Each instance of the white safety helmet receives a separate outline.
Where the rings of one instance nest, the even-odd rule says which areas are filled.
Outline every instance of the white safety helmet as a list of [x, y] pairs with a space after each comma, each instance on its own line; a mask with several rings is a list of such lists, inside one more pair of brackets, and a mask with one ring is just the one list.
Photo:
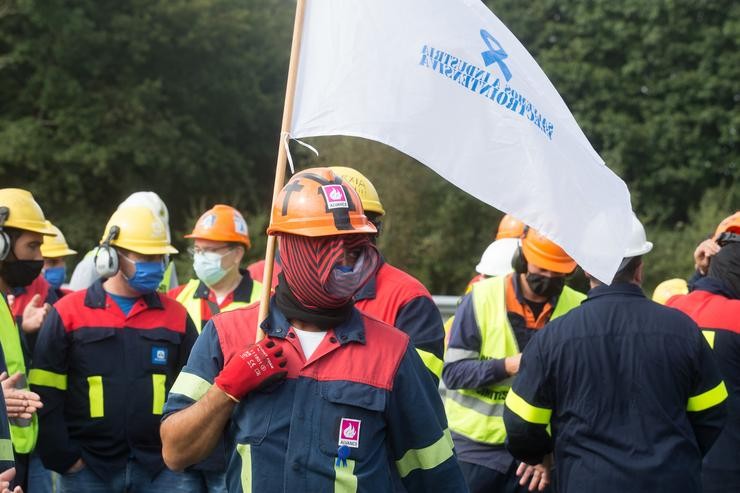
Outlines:
[[118, 209], [129, 207], [146, 207], [151, 210], [153, 214], [160, 218], [164, 224], [166, 229], [167, 243], [171, 242], [171, 236], [170, 231], [168, 210], [165, 203], [162, 200], [155, 192], [147, 191], [141, 191], [133, 193], [122, 202], [118, 207]]
[[647, 241], [645, 229], [640, 221], [634, 213], [632, 213], [631, 228], [629, 233], [628, 244], [622, 262], [619, 267], [620, 270], [625, 267], [631, 258], [647, 254], [652, 250], [653, 246], [652, 242]]
[[480, 261], [476, 267], [476, 272], [489, 276], [495, 276], [504, 275], [513, 271], [512, 264], [512, 258], [520, 242], [519, 238], [503, 238], [493, 242], [487, 247], [482, 256]]

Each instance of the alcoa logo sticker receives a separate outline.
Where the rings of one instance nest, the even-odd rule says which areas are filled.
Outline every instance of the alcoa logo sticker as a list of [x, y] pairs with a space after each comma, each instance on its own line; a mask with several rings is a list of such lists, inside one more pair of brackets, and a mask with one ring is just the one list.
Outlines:
[[330, 185], [323, 185], [321, 188], [326, 200], [327, 206], [329, 210], [340, 208], [348, 208], [348, 201], [344, 190], [341, 185], [332, 184]]
[[201, 227], [204, 229], [208, 229], [212, 228], [215, 224], [216, 218], [215, 214], [209, 214], [209, 215], [205, 217], [202, 221]]
[[151, 229], [153, 236], [158, 237], [163, 236], [164, 234], [164, 229], [161, 221], [159, 220], [154, 220], [151, 225]]
[[338, 445], [354, 448], [359, 448], [359, 441], [361, 424], [361, 420], [346, 418], [341, 418]]
[[246, 235], [248, 234], [247, 226], [246, 222], [239, 212], [234, 212], [234, 216], [233, 218], [235, 231], [239, 234]]

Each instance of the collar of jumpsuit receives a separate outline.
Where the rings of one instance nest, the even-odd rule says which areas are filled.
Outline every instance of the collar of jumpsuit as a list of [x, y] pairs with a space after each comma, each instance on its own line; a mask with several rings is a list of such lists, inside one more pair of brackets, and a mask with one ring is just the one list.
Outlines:
[[[341, 346], [352, 342], [365, 343], [365, 328], [360, 313], [356, 310], [352, 310], [349, 318], [339, 324], [333, 329], [338, 341]], [[270, 308], [268, 316], [260, 326], [267, 336], [285, 339], [290, 331], [292, 325], [276, 304], [273, 296], [270, 303]]]

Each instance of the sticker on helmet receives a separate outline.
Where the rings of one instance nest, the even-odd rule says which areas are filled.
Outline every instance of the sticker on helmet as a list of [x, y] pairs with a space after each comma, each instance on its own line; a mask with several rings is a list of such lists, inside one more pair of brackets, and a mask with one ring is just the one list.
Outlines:
[[164, 235], [164, 228], [162, 223], [160, 220], [156, 220], [152, 222], [151, 230], [154, 237], [159, 237]]
[[212, 228], [215, 224], [216, 220], [216, 215], [214, 214], [210, 214], [203, 218], [203, 219], [201, 223], [201, 227], [204, 229], [208, 229]]
[[235, 211], [234, 214], [234, 228], [236, 233], [243, 235], [247, 235], [248, 233], [247, 226], [246, 222], [240, 213]]
[[340, 424], [338, 445], [354, 448], [359, 448], [361, 420], [348, 418], [342, 418]]
[[341, 185], [332, 184], [330, 185], [323, 185], [321, 188], [326, 200], [328, 209], [330, 210], [340, 208], [348, 208], [348, 201], [344, 190]]

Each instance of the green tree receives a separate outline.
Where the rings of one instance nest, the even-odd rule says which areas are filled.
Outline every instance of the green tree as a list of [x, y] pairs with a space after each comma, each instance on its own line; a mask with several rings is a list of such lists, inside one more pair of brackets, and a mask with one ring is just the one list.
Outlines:
[[272, 171], [262, 164], [272, 162], [277, 141], [291, 31], [292, 5], [276, 0], [244, 2], [233, 0], [62, 1], [54, 2], [19, 0], [0, 4], [0, 170], [4, 186], [22, 186], [32, 189], [49, 215], [82, 250], [97, 241], [106, 220], [119, 201], [135, 190], [156, 190], [168, 204], [176, 232], [192, 227], [193, 216], [220, 200], [251, 211], [261, 208], [270, 195]]
[[610, 167], [626, 181], [631, 189], [634, 209], [650, 223], [667, 226], [687, 220], [706, 190], [724, 183], [736, 186], [740, 175], [740, 153], [738, 136], [740, 122], [738, 81], [740, 77], [740, 4], [727, 0], [662, 0], [651, 2], [632, 0], [555, 1], [521, 2], [514, 0], [487, 0], [491, 9], [520, 39], [554, 83], [594, 146]]

